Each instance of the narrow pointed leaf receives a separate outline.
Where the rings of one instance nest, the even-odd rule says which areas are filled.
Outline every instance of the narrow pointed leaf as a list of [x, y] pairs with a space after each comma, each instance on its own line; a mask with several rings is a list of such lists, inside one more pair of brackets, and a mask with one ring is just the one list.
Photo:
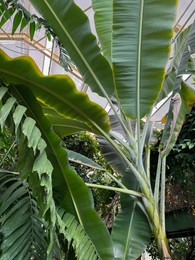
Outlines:
[[32, 41], [34, 37], [36, 25], [34, 21], [33, 20], [30, 24], [30, 28], [29, 26], [30, 32], [30, 40]]
[[2, 13], [0, 24], [0, 28], [10, 19], [14, 12], [15, 11], [14, 8], [8, 8], [8, 10], [7, 8], [3, 14]]
[[125, 0], [121, 2], [121, 0], [113, 0], [113, 33], [112, 56], [116, 90], [118, 95], [119, 100], [125, 115], [131, 118], [141, 118], [147, 114], [156, 100], [162, 86], [162, 83], [165, 72], [165, 66], [167, 62], [170, 48], [170, 41], [174, 31], [172, 29], [176, 11], [177, 0], [154, 1], [144, 0], [135, 1], [133, 0]]
[[65, 1], [57, 0], [44, 0], [40, 2], [39, 0], [29, 0], [39, 12], [47, 21], [49, 25], [55, 32], [58, 37], [60, 41], [69, 53], [72, 59], [78, 68], [82, 76], [85, 83], [89, 85], [91, 89], [101, 95], [103, 95], [101, 90], [102, 85], [110, 97], [114, 93], [114, 88], [112, 74], [111, 69], [108, 62], [101, 54], [99, 49], [95, 38], [92, 34], [90, 29], [90, 25], [87, 17], [83, 11], [75, 4], [73, 0], [63, 0]]
[[30, 18], [28, 17], [23, 17], [22, 22], [21, 20], [20, 32], [25, 28], [30, 21]]
[[76, 88], [74, 83], [68, 76], [62, 75], [54, 75], [45, 77], [40, 71], [37, 67], [33, 60], [29, 57], [21, 57], [12, 59], [7, 56], [3, 51], [0, 51], [0, 75], [7, 83], [22, 84], [30, 87], [38, 99], [44, 104], [49, 106], [58, 112], [62, 116], [69, 117], [77, 120], [87, 124], [92, 129], [94, 129], [94, 131], [98, 131], [96, 127], [97, 125], [107, 132], [109, 131], [108, 117], [106, 112], [98, 105], [90, 101], [86, 93], [79, 92]]
[[12, 97], [10, 97], [5, 104], [1, 107], [0, 114], [0, 122], [1, 128], [3, 128], [6, 120], [8, 116], [16, 101], [16, 99]]
[[1, 100], [7, 91], [8, 89], [6, 87], [2, 87], [1, 85], [0, 90], [0, 100]]
[[18, 105], [16, 109], [13, 114], [13, 117], [15, 125], [15, 134], [17, 134], [18, 127], [21, 122], [22, 119], [26, 111], [26, 108], [22, 106]]
[[104, 171], [106, 170], [92, 160], [83, 155], [73, 151], [67, 149], [68, 156], [69, 160], [74, 162], [80, 164], [96, 169], [103, 171]]
[[20, 9], [16, 14], [13, 21], [12, 34], [14, 34], [21, 22], [22, 18], [22, 12]]

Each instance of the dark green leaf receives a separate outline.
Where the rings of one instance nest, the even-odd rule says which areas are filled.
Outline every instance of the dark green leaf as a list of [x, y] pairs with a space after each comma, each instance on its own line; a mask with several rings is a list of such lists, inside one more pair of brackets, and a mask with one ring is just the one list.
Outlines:
[[23, 15], [21, 10], [17, 12], [14, 18], [13, 22], [12, 31], [12, 36], [14, 34], [18, 27], [21, 22], [22, 18], [22, 14]]
[[30, 22], [30, 28], [29, 26], [30, 34], [30, 40], [32, 41], [34, 37], [36, 26], [35, 21], [31, 21], [33, 22]]
[[6, 9], [4, 13], [2, 15], [0, 23], [0, 28], [10, 19], [14, 12], [15, 11], [14, 8], [10, 8]]
[[68, 76], [62, 75], [55, 75], [44, 77], [37, 67], [33, 60], [28, 57], [21, 57], [13, 59], [9, 58], [3, 51], [0, 51], [0, 76], [9, 83], [16, 84], [22, 84], [30, 87], [36, 96], [43, 104], [47, 105], [57, 111], [61, 116], [65, 116], [67, 119], [67, 115], [73, 119], [80, 121], [88, 125], [92, 129], [97, 132], [98, 131], [97, 126], [107, 132], [109, 131], [109, 127], [108, 116], [106, 112], [98, 105], [93, 102], [91, 102], [86, 94], [78, 91], [74, 83]]

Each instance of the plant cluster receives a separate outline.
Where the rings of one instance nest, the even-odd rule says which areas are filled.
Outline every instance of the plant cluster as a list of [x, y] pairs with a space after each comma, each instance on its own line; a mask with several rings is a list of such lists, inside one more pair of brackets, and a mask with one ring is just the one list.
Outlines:
[[[1, 106], [0, 113], [0, 123], [3, 130], [7, 125], [15, 135], [18, 148], [18, 158], [14, 168], [19, 174], [19, 179], [28, 183], [39, 210], [39, 215], [43, 222], [47, 224], [48, 238], [46, 259], [53, 259], [57, 253], [54, 241], [57, 241], [59, 258], [68, 257], [71, 252], [78, 259], [100, 259], [104, 260], [123, 259], [137, 259], [149, 243], [152, 232], [157, 245], [159, 256], [163, 259], [171, 259], [166, 233], [165, 220], [166, 160], [176, 141], [186, 116], [190, 112], [195, 101], [195, 94], [187, 83], [183, 81], [182, 75], [188, 74], [195, 50], [195, 23], [183, 31], [175, 41], [172, 62], [165, 76], [165, 68], [168, 60], [177, 4], [177, 0], [151, 1], [118, 0], [101, 1], [93, 0], [93, 8], [95, 12], [95, 24], [101, 49], [97, 43], [96, 37], [92, 34], [87, 15], [71, 0], [48, 0], [44, 1], [30, 0], [32, 4], [49, 25], [75, 64], [84, 81], [93, 91], [106, 99], [111, 108], [111, 115], [98, 105], [90, 100], [86, 93], [78, 91], [73, 81], [66, 75], [57, 75], [43, 76], [31, 58], [27, 57], [10, 58], [1, 49], [0, 54], [0, 76], [1, 80], [0, 93]], [[61, 138], [79, 131], [86, 131], [98, 136], [98, 140], [104, 158], [113, 170], [111, 171], [86, 156], [64, 148]], [[153, 130], [150, 123], [153, 106], [172, 92], [170, 107], [158, 151], [158, 162], [153, 186], [150, 168], [150, 147]], [[92, 193], [89, 188], [108, 190], [120, 193], [120, 209], [114, 220], [111, 234], [103, 221], [95, 210]], [[103, 172], [116, 183], [104, 185], [98, 183], [84, 182], [69, 163], [69, 161], [78, 163]], [[12, 230], [18, 234], [11, 237], [13, 243], [21, 236], [23, 223]], [[3, 245], [2, 256], [10, 254], [12, 260], [11, 248]], [[27, 257], [30, 248], [21, 247], [20, 255]], [[5, 202], [1, 202], [0, 207], [4, 208]], [[6, 9], [1, 14], [5, 17]], [[151, 17], [155, 21], [151, 24]]]

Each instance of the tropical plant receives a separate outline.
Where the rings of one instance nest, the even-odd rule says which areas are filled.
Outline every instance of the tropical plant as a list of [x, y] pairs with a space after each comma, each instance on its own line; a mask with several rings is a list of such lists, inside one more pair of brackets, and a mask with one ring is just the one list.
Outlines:
[[[91, 250], [86, 251], [87, 256], [104, 259], [135, 259], [141, 254], [148, 243], [152, 232], [162, 259], [170, 259], [168, 244], [166, 237], [165, 218], [165, 180], [166, 158], [174, 144], [186, 115], [191, 109], [195, 101], [195, 95], [187, 84], [182, 81], [182, 75], [192, 70], [191, 63], [192, 55], [195, 51], [195, 23], [184, 32], [176, 39], [174, 54], [169, 70], [165, 74], [165, 67], [168, 60], [177, 4], [177, 0], [153, 1], [122, 1], [118, 0], [110, 1], [93, 1], [96, 28], [101, 49], [98, 47], [96, 38], [91, 32], [88, 19], [82, 10], [71, 0], [47, 0], [41, 1], [29, 0], [47, 22], [76, 65], [85, 82], [93, 91], [106, 98], [111, 107], [113, 115], [109, 116], [101, 107], [90, 101], [86, 94], [78, 92], [72, 80], [66, 76], [60, 75], [44, 77], [29, 57], [10, 58], [2, 50], [0, 54], [0, 77], [2, 81], [1, 94], [1, 126], [8, 124], [15, 132], [19, 146], [19, 159], [16, 167], [21, 179], [27, 180], [40, 210], [40, 214], [47, 223], [50, 235], [50, 242], [47, 251], [47, 259], [52, 257], [52, 247], [54, 239], [53, 231], [58, 224], [62, 234], [64, 224], [58, 218], [64, 219], [55, 208], [59, 206], [67, 213], [71, 214], [84, 229], [92, 243]], [[77, 129], [91, 132], [97, 135], [104, 155], [109, 164], [113, 167], [115, 174], [122, 176], [120, 181], [100, 166], [83, 156], [69, 151], [67, 156], [66, 152], [60, 145], [60, 139], [54, 131], [62, 136], [79, 131]], [[166, 97], [169, 91], [173, 91], [170, 109], [159, 149], [159, 157], [154, 189], [152, 189], [150, 173], [150, 137], [153, 129], [150, 124], [150, 119], [153, 107], [156, 103]], [[88, 187], [93, 187], [113, 190], [121, 194], [121, 205], [120, 212], [116, 217], [111, 236], [103, 223], [94, 210], [92, 197]], [[119, 188], [102, 185], [84, 183], [81, 179], [68, 164], [68, 155], [79, 163], [83, 162], [94, 168], [102, 170], [117, 182]], [[77, 250], [82, 250], [86, 240], [80, 240]], [[68, 241], [68, 232], [63, 233]]]

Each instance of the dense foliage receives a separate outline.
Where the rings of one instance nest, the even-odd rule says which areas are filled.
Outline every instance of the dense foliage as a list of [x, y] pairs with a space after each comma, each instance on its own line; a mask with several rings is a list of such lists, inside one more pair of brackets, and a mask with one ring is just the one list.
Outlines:
[[[192, 55], [195, 51], [195, 24], [183, 31], [175, 41], [172, 60], [165, 77], [165, 70], [168, 59], [177, 5], [177, 0], [151, 1], [139, 1], [127, 0], [101, 1], [93, 0], [93, 7], [95, 14], [95, 23], [98, 39], [92, 34], [88, 16], [71, 0], [29, 0], [46, 22], [74, 62], [84, 82], [94, 92], [105, 98], [109, 104], [112, 115], [108, 115], [104, 109], [90, 100], [86, 93], [79, 92], [68, 75], [57, 75], [43, 76], [30, 57], [11, 58], [0, 49], [0, 77], [1, 81], [0, 92], [0, 122], [2, 130], [8, 125], [15, 134], [18, 151], [16, 165], [19, 181], [27, 182], [38, 207], [40, 218], [47, 224], [48, 238], [46, 258], [51, 260], [56, 254], [56, 240], [60, 257], [69, 257], [69, 248], [74, 250], [74, 257], [81, 259], [101, 259], [105, 260], [120, 259], [136, 259], [143, 251], [149, 242], [152, 233], [156, 241], [159, 254], [162, 259], [171, 258], [166, 235], [165, 217], [166, 171], [166, 159], [175, 143], [186, 116], [191, 110], [195, 100], [195, 94], [181, 76], [189, 72], [189, 62], [193, 59]], [[102, 167], [90, 159], [64, 148], [61, 137], [76, 133], [78, 129], [98, 135], [98, 141], [105, 159], [112, 169], [113, 176], [106, 167]], [[172, 90], [172, 96], [169, 111], [158, 151], [158, 164], [153, 187], [152, 176], [150, 172], [150, 148], [152, 132], [150, 121], [152, 111], [157, 102], [163, 99]], [[98, 188], [120, 192], [120, 209], [114, 220], [111, 234], [95, 209], [92, 194], [89, 188]], [[94, 183], [85, 183], [68, 162], [68, 156], [72, 162], [82, 163], [93, 169], [99, 169], [117, 183], [111, 186]], [[20, 232], [15, 232], [18, 223], [13, 222], [12, 234], [9, 233], [9, 212], [5, 209], [11, 206], [10, 201], [2, 200], [0, 206], [3, 216], [2, 222], [3, 234], [13, 242], [21, 237], [21, 228], [25, 221], [25, 215], [20, 219]], [[14, 13], [13, 8], [5, 7], [5, 2], [1, 1], [1, 25], [6, 23], [13, 14], [14, 16], [12, 33], [23, 24], [23, 12]], [[12, 247], [6, 246], [6, 239], [2, 248], [2, 256], [12, 258]], [[15, 199], [15, 185], [21, 185], [17, 182], [5, 191], [5, 197], [9, 194]], [[29, 249], [24, 243], [20, 245], [20, 256], [28, 256]], [[35, 21], [29, 21], [31, 40], [35, 30]], [[16, 207], [19, 213], [21, 208], [18, 200]], [[145, 124], [140, 123], [142, 118], [146, 119]], [[67, 243], [66, 250], [60, 245]], [[151, 24], [151, 16], [155, 22]], [[85, 177], [90, 177], [89, 171]], [[20, 194], [21, 189], [16, 190]]]

